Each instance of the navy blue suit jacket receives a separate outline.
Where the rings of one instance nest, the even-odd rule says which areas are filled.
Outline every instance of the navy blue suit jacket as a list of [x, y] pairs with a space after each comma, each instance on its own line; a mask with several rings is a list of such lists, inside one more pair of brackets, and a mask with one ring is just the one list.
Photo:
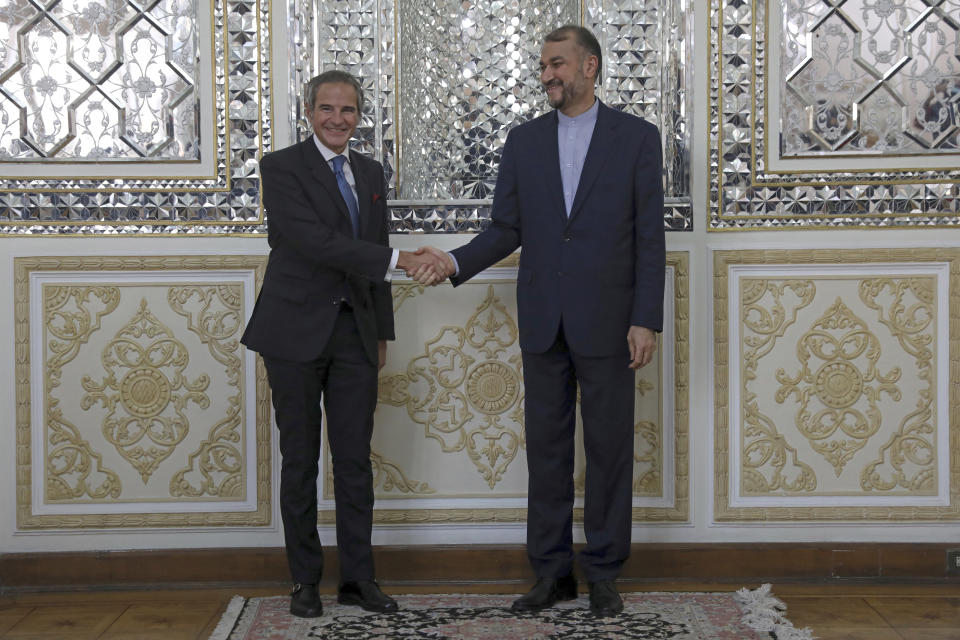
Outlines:
[[601, 105], [569, 219], [565, 211], [558, 153], [558, 118], [556, 110], [512, 129], [505, 144], [496, 185], [490, 226], [467, 244], [453, 251], [460, 270], [453, 282], [456, 286], [521, 247], [517, 288], [520, 345], [523, 350], [541, 354], [552, 346], [562, 319], [565, 336], [572, 351], [591, 357], [613, 356], [628, 352], [626, 337], [630, 326], [641, 326], [656, 331], [662, 331], [665, 264], [661, 143], [658, 128], [641, 118]]

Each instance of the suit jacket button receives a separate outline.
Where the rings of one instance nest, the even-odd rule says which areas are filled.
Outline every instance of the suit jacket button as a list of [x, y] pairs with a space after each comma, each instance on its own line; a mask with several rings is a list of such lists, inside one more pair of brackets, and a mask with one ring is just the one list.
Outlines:
[[565, 236], [563, 239], [565, 243], [566, 242], [570, 241], [571, 238], [569, 236]]

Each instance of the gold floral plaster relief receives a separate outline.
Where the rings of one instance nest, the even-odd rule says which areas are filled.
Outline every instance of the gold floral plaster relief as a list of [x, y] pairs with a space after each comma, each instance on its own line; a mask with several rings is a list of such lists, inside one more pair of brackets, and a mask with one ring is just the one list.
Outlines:
[[[715, 513], [717, 520], [793, 520], [948, 519], [957, 518], [958, 465], [955, 455], [950, 461], [950, 506], [910, 505], [910, 498], [937, 495], [937, 434], [948, 428], [952, 450], [958, 432], [955, 418], [948, 426], [935, 423], [935, 402], [957, 403], [957, 380], [950, 380], [950, 398], [938, 398], [934, 364], [937, 298], [934, 275], [841, 275], [844, 265], [883, 263], [883, 272], [897, 274], [897, 264], [949, 263], [950, 267], [950, 349], [938, 348], [955, 364], [958, 353], [957, 324], [958, 252], [952, 249], [878, 250], [847, 251], [720, 251], [715, 253]], [[739, 486], [743, 496], [800, 496], [824, 499], [824, 506], [730, 507], [730, 446], [740, 446]], [[835, 264], [842, 268], [829, 275], [770, 276], [745, 274], [740, 278], [739, 299], [733, 307], [727, 298], [729, 270], [733, 264], [770, 266]], [[828, 498], [835, 496], [900, 496], [903, 506], [830, 506]], [[731, 443], [728, 421], [731, 382], [739, 385], [741, 442]], [[739, 322], [740, 345], [728, 345], [727, 322]], [[730, 380], [728, 364], [731, 354], [739, 354], [740, 380]]]
[[[139, 256], [135, 257], [43, 257], [15, 259], [15, 309], [17, 429], [17, 511], [19, 529], [183, 526], [264, 525], [270, 522], [270, 428], [269, 395], [263, 364], [257, 359], [255, 372], [244, 372], [239, 338], [244, 314], [241, 284], [161, 284], [166, 293], [165, 310], [183, 317], [183, 328], [174, 329], [154, 315], [161, 307], [142, 299], [122, 326], [107, 337], [97, 355], [78, 361], [88, 372], [75, 384], [85, 392], [80, 411], [101, 416], [100, 433], [87, 432], [88, 438], [61, 414], [62, 400], [57, 395], [64, 366], [74, 360], [118, 304], [131, 272], [228, 270], [253, 274], [257, 286], [262, 280], [265, 258], [256, 256]], [[146, 483], [164, 460], [183, 459], [182, 468], [171, 475], [165, 492], [137, 502], [177, 502], [245, 499], [244, 468], [254, 464], [256, 477], [255, 511], [96, 513], [97, 503], [125, 502], [122, 468], [103, 466], [104, 445], [115, 448], [120, 457]], [[46, 446], [45, 499], [51, 503], [80, 501], [88, 507], [83, 514], [36, 514], [32, 502], [31, 450], [44, 444], [31, 441], [30, 383], [30, 324], [43, 323], [46, 339], [44, 369], [46, 430], [50, 444]], [[70, 271], [96, 274], [98, 285], [43, 284], [43, 318], [30, 318], [30, 275]], [[211, 380], [222, 381], [233, 391], [221, 400], [225, 412], [211, 425], [190, 425], [188, 406], [205, 407], [210, 401], [207, 392]], [[217, 365], [208, 370], [187, 374], [189, 362], [198, 352], [189, 353], [183, 331], [193, 332]], [[255, 376], [255, 426], [244, 433], [242, 406], [245, 375]], [[192, 428], [203, 434], [195, 451], [177, 451]], [[256, 460], [246, 460], [243, 438], [255, 437]], [[99, 284], [112, 271], [117, 273], [116, 285]], [[97, 447], [90, 440], [95, 434], [104, 443]], [[83, 420], [89, 425], [89, 416], [74, 415]]]
[[[524, 446], [522, 368], [516, 342], [518, 334], [515, 321], [491, 281], [477, 281], [469, 284], [484, 290], [463, 326], [436, 322], [424, 341], [422, 351], [409, 359], [399, 373], [390, 362], [381, 374], [379, 396], [381, 405], [403, 409], [409, 421], [419, 426], [425, 442], [433, 442], [439, 455], [465, 455], [462, 473], [476, 473], [490, 492], [476, 497], [517, 497], [523, 494], [496, 494], [501, 483]], [[673, 327], [674, 413], [673, 507], [635, 507], [634, 522], [684, 521], [689, 518], [687, 390], [688, 370], [688, 253], [670, 251], [667, 261], [673, 275], [674, 305]], [[380, 499], [375, 514], [376, 522], [524, 522], [526, 509], [505, 508], [411, 509], [384, 507], [390, 502]], [[635, 496], [663, 496], [662, 459], [662, 425], [641, 418], [636, 424], [635, 455], [638, 470], [634, 481]], [[399, 456], [392, 453], [389, 461], [374, 444], [373, 460], [379, 495], [450, 497], [417, 476], [416, 469], [402, 468]], [[413, 304], [426, 291], [417, 284], [393, 284], [395, 308]], [[654, 392], [659, 381], [655, 372], [645, 372], [637, 378], [637, 397]], [[388, 432], [400, 426], [388, 424], [379, 410], [376, 429]], [[333, 510], [320, 510], [319, 522], [333, 523]], [[326, 473], [324, 497], [332, 496], [332, 476]], [[575, 517], [582, 522], [582, 510], [576, 509]], [[398, 315], [397, 322], [415, 321]], [[515, 257], [511, 263], [496, 266], [517, 266]]]

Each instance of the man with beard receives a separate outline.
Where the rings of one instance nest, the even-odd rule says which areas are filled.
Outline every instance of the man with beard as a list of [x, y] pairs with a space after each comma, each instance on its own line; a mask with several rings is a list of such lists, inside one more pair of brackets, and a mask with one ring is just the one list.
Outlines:
[[589, 586], [591, 612], [600, 617], [618, 615], [624, 606], [614, 582], [629, 553], [631, 539], [635, 370], [650, 362], [656, 348], [655, 332], [662, 330], [665, 263], [661, 145], [658, 129], [645, 120], [607, 107], [593, 96], [603, 59], [596, 37], [582, 27], [567, 25], [549, 33], [541, 50], [540, 78], [554, 111], [511, 129], [504, 147], [493, 202], [490, 226], [466, 245], [452, 251], [444, 272], [457, 286], [522, 246], [517, 283], [518, 318], [525, 387], [525, 430], [529, 474], [527, 550], [537, 581], [531, 590], [512, 604], [515, 611], [538, 611], [577, 596], [572, 536], [575, 411], [579, 384], [586, 460], [584, 524], [586, 543], [577, 560]]

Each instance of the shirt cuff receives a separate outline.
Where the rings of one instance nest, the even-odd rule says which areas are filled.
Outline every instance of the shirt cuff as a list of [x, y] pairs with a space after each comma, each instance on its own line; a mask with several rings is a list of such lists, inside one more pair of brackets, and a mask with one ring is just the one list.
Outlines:
[[448, 256], [449, 256], [455, 267], [455, 271], [453, 275], [455, 276], [459, 276], [460, 271], [458, 262], [453, 254], [449, 252], [446, 252]]
[[395, 248], [392, 251], [392, 257], [384, 278], [384, 281], [388, 282], [392, 282], [392, 278], [393, 276], [392, 272], [396, 267], [398, 261], [399, 255], [399, 250]]

